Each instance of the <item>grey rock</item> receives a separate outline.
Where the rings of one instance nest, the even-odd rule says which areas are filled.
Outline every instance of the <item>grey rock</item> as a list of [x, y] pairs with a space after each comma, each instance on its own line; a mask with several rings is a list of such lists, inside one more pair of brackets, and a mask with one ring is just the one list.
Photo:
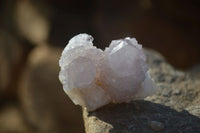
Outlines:
[[147, 125], [153, 130], [156, 131], [160, 131], [164, 129], [164, 127], [163, 123], [156, 121], [149, 121]]
[[167, 63], [167, 61], [158, 53], [152, 50], [146, 49], [145, 52], [147, 56], [147, 62], [150, 68], [150, 75], [152, 76], [159, 87], [159, 90], [152, 96], [148, 97], [143, 100], [134, 101], [130, 103], [114, 104], [110, 104], [103, 107], [97, 110], [92, 112], [87, 112], [84, 108], [83, 112], [83, 116], [85, 124], [85, 129], [86, 133], [99, 133], [103, 132], [110, 133], [133, 133], [131, 132], [140, 133], [153, 133], [158, 131], [162, 133], [178, 132], [189, 132], [196, 133], [200, 132], [200, 117], [199, 113], [200, 87], [200, 79], [198, 76], [194, 76], [194, 73], [191, 74], [191, 71], [184, 72], [177, 70]]
[[[160, 89], [156, 92], [156, 94], [150, 97], [146, 98], [146, 100], [151, 101], [164, 105], [169, 106], [174, 109], [178, 111], [181, 111], [185, 109], [190, 106], [194, 103], [196, 104], [196, 102], [199, 98], [200, 92], [200, 78], [193, 73], [193, 71], [187, 71], [185, 72], [177, 70], [167, 63], [163, 57], [154, 51], [150, 50], [146, 50], [148, 64], [151, 70], [150, 73], [151, 75], [155, 80]], [[164, 78], [164, 81], [160, 81], [160, 78]], [[198, 75], [198, 72], [195, 73]]]

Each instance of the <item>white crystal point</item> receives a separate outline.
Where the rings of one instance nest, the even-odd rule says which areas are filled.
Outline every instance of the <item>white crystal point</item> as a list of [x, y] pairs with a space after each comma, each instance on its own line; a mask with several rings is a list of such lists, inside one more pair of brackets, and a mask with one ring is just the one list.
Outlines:
[[82, 106], [87, 108], [89, 111], [94, 110], [99, 107], [109, 103], [110, 102], [110, 98], [102, 88], [96, 85], [95, 81], [98, 77], [99, 69], [99, 64], [98, 64], [103, 57], [103, 51], [93, 46], [91, 36], [90, 36], [86, 34], [79, 34], [70, 40], [69, 43], [64, 50], [61, 57], [59, 62], [61, 69], [59, 76], [60, 81], [62, 82], [64, 90], [75, 104], [78, 104]]
[[140, 99], [153, 94], [156, 90], [156, 86], [154, 82], [148, 73], [148, 67], [145, 62], [146, 58], [144, 53], [142, 49], [142, 45], [139, 45], [135, 38], [127, 38], [119, 40], [115, 40], [111, 42], [110, 46], [103, 51], [94, 47], [92, 43], [93, 39], [90, 35], [84, 34], [79, 34], [71, 39], [68, 44], [65, 48], [60, 59], [59, 64], [61, 68], [59, 78], [63, 85], [65, 91], [74, 103], [86, 107], [89, 112], [111, 102], [117, 103], [126, 102], [137, 99]]
[[142, 50], [142, 46], [138, 44], [135, 38], [124, 38], [126, 39], [116, 40], [112, 41], [110, 45], [105, 51], [105, 57], [102, 64], [103, 64], [101, 71], [101, 79], [105, 86], [107, 91], [111, 97], [112, 101], [117, 103], [124, 102], [128, 102], [132, 100], [137, 99], [137, 95], [142, 91], [141, 86], [143, 82], [145, 79], [145, 73], [147, 72], [148, 68], [145, 61], [146, 59], [144, 54]]
[[140, 98], [144, 98], [148, 96], [150, 96], [154, 94], [158, 88], [156, 84], [155, 85], [154, 81], [149, 74], [149, 72], [146, 72], [145, 77], [145, 79], [142, 85], [143, 91], [140, 92], [140, 94], [138, 94], [139, 99]]

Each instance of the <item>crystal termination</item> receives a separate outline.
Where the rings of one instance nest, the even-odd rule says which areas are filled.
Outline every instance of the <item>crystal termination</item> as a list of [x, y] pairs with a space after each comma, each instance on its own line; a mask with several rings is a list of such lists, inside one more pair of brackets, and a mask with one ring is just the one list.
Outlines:
[[81, 107], [86, 107], [88, 111], [92, 111], [111, 102], [116, 103], [129, 102], [133, 100], [140, 99], [144, 98], [153, 94], [157, 90], [157, 86], [151, 78], [148, 72], [148, 67], [146, 64], [146, 57], [142, 49], [142, 45], [138, 44], [137, 39], [126, 37], [128, 38], [117, 40], [113, 40], [110, 45], [103, 51], [95, 47], [92, 42], [93, 40], [92, 36], [85, 34], [79, 34], [71, 39], [68, 44], [63, 51], [60, 59], [59, 63], [61, 70], [59, 76], [59, 78], [63, 85], [64, 90], [74, 103], [83, 106]]

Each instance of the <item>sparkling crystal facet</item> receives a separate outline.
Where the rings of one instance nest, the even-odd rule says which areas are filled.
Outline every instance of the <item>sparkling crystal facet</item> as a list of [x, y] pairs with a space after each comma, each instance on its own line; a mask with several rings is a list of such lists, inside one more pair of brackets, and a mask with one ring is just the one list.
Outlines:
[[65, 91], [75, 104], [78, 104], [86, 108], [90, 111], [94, 110], [110, 102], [119, 103], [124, 102], [128, 102], [132, 100], [139, 99], [143, 98], [154, 93], [156, 89], [156, 85], [155, 84], [148, 73], [148, 67], [145, 62], [146, 58], [142, 50], [142, 45], [138, 44], [135, 38], [127, 38], [119, 40], [115, 40], [111, 42], [110, 46], [103, 51], [95, 47], [92, 42], [93, 40], [92, 36], [85, 34], [79, 34], [71, 39], [68, 44], [63, 51], [62, 55], [59, 62], [61, 69], [59, 76], [59, 78], [63, 85]]

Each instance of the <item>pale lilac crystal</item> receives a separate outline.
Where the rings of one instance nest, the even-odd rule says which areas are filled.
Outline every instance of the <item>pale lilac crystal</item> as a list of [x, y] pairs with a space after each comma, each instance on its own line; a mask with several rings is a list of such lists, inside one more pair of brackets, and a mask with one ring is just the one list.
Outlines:
[[110, 102], [119, 103], [124, 102], [128, 102], [132, 100], [139, 99], [143, 98], [154, 93], [156, 89], [156, 85], [155, 84], [148, 73], [148, 67], [145, 62], [146, 58], [142, 50], [142, 45], [138, 44], [135, 38], [127, 38], [119, 40], [115, 40], [111, 42], [110, 46], [103, 51], [94, 47], [92, 43], [93, 39], [90, 35], [84, 34], [79, 34], [71, 39], [68, 44], [63, 51], [62, 55], [59, 62], [61, 69], [59, 76], [59, 78], [63, 85], [65, 91], [75, 104], [78, 104], [86, 108], [90, 111], [94, 110]]
[[64, 90], [75, 104], [78, 104], [82, 106], [87, 107], [88, 110], [93, 110], [110, 102], [110, 98], [109, 97], [106, 93], [101, 87], [96, 85], [95, 81], [97, 77], [99, 72], [99, 68], [98, 63], [103, 56], [103, 51], [93, 46], [92, 41], [93, 40], [90, 35], [85, 34], [81, 34], [77, 36], [76, 36], [70, 40], [67, 46], [64, 50], [61, 57], [59, 62], [61, 69], [59, 76], [59, 78], [63, 85]]
[[125, 39], [114, 41], [112, 41], [110, 47], [106, 48], [105, 53], [105, 57], [102, 64], [103, 64], [101, 68], [101, 78], [100, 78], [106, 87], [107, 92], [108, 92], [111, 97], [112, 101], [117, 103], [122, 102], [128, 102], [132, 100], [137, 98], [136, 96], [141, 90], [142, 92], [141, 85], [145, 78], [145, 73], [147, 72], [148, 68], [145, 62], [146, 59], [144, 54], [142, 50], [142, 46], [138, 44], [136, 40], [135, 39], [125, 38]]

